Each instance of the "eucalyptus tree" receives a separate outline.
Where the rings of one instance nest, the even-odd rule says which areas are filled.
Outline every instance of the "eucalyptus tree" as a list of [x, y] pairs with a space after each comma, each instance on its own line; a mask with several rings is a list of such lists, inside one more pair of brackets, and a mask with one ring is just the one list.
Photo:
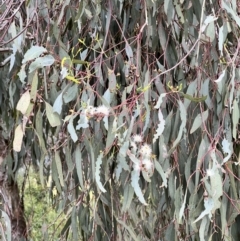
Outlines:
[[[49, 188], [49, 194], [57, 210], [67, 217], [58, 240], [209, 240], [237, 240], [238, 234], [237, 227], [239, 208], [239, 134], [238, 130], [239, 112], [239, 33], [240, 19], [238, 15], [239, 6], [236, 1], [166, 0], [59, 1], [31, 0], [22, 2], [7, 0], [1, 2], [0, 70], [1, 158], [1, 194], [5, 209], [1, 208], [3, 220], [2, 236], [10, 240], [11, 236], [16, 240], [28, 238], [30, 225], [24, 218], [24, 188], [30, 164], [38, 171], [42, 186]], [[43, 228], [43, 240], [56, 240], [58, 237], [48, 236], [48, 228]], [[24, 170], [24, 182], [18, 182], [19, 170]]]

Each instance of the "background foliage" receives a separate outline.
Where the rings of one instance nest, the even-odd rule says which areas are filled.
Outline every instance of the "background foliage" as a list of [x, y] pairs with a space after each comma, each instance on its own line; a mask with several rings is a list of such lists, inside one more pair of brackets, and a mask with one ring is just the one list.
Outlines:
[[[66, 220], [58, 235], [58, 240], [238, 240], [239, 234], [237, 228], [239, 209], [239, 134], [238, 130], [239, 112], [239, 33], [240, 19], [238, 15], [239, 1], [171, 0], [149, 0], [69, 1], [32, 0], [20, 2], [1, 1], [0, 67], [0, 106], [2, 137], [7, 144], [7, 154], [2, 163], [9, 178], [15, 177], [18, 169], [27, 166], [34, 165], [38, 171], [43, 188], [50, 179], [50, 194], [55, 207], [66, 216]], [[52, 239], [46, 236], [44, 240]]]

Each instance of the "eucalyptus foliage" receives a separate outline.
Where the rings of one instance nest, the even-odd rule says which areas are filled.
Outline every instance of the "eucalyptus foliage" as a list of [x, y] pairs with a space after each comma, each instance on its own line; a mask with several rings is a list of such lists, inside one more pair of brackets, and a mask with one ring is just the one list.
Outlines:
[[[239, 5], [237, 1], [217, 0], [144, 0], [72, 1], [28, 0], [17, 9], [17, 5], [12, 5], [16, 12], [9, 25], [1, 23], [6, 34], [0, 39], [0, 66], [0, 105], [2, 137], [8, 141], [8, 154], [2, 164], [7, 171], [8, 177], [14, 177], [19, 168], [30, 163], [37, 167], [43, 188], [50, 179], [50, 194], [58, 210], [67, 216], [58, 240], [238, 240], [239, 205], [239, 133], [238, 129], [239, 115], [239, 51], [240, 47], [239, 36], [240, 19], [238, 15]], [[5, 12], [11, 1], [4, 1], [0, 11]], [[30, 161], [26, 163], [26, 156], [31, 156]], [[7, 217], [3, 211], [2, 216], [7, 222]]]

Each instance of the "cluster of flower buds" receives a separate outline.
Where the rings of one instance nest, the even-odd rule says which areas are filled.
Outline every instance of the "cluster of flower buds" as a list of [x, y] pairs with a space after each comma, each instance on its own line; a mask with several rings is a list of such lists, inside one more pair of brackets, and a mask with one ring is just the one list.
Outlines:
[[102, 105], [98, 107], [88, 106], [85, 110], [85, 116], [89, 119], [93, 118], [98, 121], [101, 121], [104, 117], [109, 116], [109, 110], [106, 106]]
[[144, 172], [146, 172], [148, 176], [152, 176], [154, 169], [153, 159], [152, 150], [151, 146], [146, 143], [143, 143], [143, 140], [141, 135], [134, 135], [132, 138], [131, 145], [130, 143], [131, 149], [131, 153], [135, 155], [135, 156], [139, 161], [138, 163], [134, 163], [134, 169], [137, 170]]

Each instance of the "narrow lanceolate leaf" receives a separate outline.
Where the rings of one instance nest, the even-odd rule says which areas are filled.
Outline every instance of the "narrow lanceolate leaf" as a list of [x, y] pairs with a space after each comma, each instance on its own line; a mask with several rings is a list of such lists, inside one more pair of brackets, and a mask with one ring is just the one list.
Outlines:
[[77, 145], [75, 152], [75, 160], [77, 172], [79, 182], [82, 189], [84, 189], [83, 179], [82, 164], [82, 156], [81, 152], [80, 145]]
[[25, 81], [24, 81], [27, 76], [26, 73], [25, 69], [25, 65], [22, 65], [20, 70], [17, 75], [18, 75], [19, 78], [22, 83], [25, 84]]
[[14, 135], [13, 148], [14, 151], [19, 152], [21, 151], [23, 137], [24, 133], [23, 134], [22, 124], [20, 124], [16, 127]]
[[163, 133], [165, 125], [165, 119], [164, 121], [163, 116], [161, 111], [159, 108], [159, 115], [158, 115], [160, 123], [159, 122], [158, 126], [156, 130], [156, 133], [154, 134], [153, 143], [157, 140], [162, 133]]
[[205, 231], [207, 223], [207, 219], [205, 216], [202, 221], [200, 226], [199, 233], [200, 241], [205, 241]]
[[233, 138], [236, 139], [237, 137], [237, 129], [239, 118], [239, 112], [238, 101], [235, 99], [234, 98], [233, 105], [232, 115], [233, 121]]
[[102, 162], [103, 154], [103, 152], [101, 152], [98, 157], [96, 162], [96, 166], [95, 177], [97, 184], [99, 188], [102, 192], [106, 192], [105, 188], [103, 186], [100, 179], [100, 172], [101, 172], [100, 170]]
[[134, 189], [132, 188], [133, 187], [127, 184], [124, 188], [123, 202], [122, 211], [123, 212], [127, 211], [129, 208], [133, 198], [134, 193]]
[[165, 0], [164, 3], [164, 9], [165, 13], [167, 16], [168, 23], [170, 23], [171, 20], [173, 16], [174, 9], [172, 0]]
[[214, 210], [220, 208], [221, 202], [220, 203], [219, 199], [223, 194], [223, 187], [222, 178], [218, 172], [218, 170], [215, 170], [214, 174], [210, 176], [210, 181], [212, 193], [211, 195], [214, 201]]
[[[129, 166], [126, 160], [126, 156], [129, 146], [129, 141], [125, 141], [127, 142], [124, 142], [120, 149], [118, 154], [117, 157], [118, 164], [125, 170], [128, 171], [130, 171]], [[119, 170], [121, 170], [120, 168]]]
[[178, 134], [177, 139], [175, 140], [171, 149], [169, 152], [169, 153], [173, 153], [172, 152], [177, 145], [179, 143], [183, 133], [183, 131], [186, 125], [187, 120], [186, 119], [187, 115], [185, 107], [181, 101], [178, 101], [180, 110], [180, 115], [182, 123], [181, 123]]
[[226, 22], [222, 24], [224, 25], [220, 27], [219, 30], [219, 35], [218, 48], [221, 53], [222, 56], [223, 52], [224, 43], [226, 39], [228, 33], [228, 29], [227, 24]]
[[30, 103], [30, 98], [31, 100], [30, 94], [28, 89], [21, 97], [19, 101], [18, 102], [16, 109], [18, 110], [24, 115], [26, 112]]
[[138, 176], [140, 176], [140, 172], [137, 170], [133, 170], [131, 173], [131, 184], [140, 202], [144, 204], [144, 205], [148, 205], [147, 204], [145, 200], [141, 189], [138, 182], [140, 177]]
[[154, 164], [156, 169], [161, 176], [162, 178], [163, 183], [162, 183], [161, 187], [166, 187], [167, 189], [167, 176], [164, 172], [164, 171], [161, 166], [159, 162], [156, 160], [155, 159]]
[[208, 116], [208, 108], [207, 110], [197, 115], [193, 123], [193, 125], [190, 131], [191, 135], [194, 132], [207, 120]]
[[76, 131], [73, 124], [74, 116], [72, 116], [69, 120], [69, 122], [67, 126], [67, 129], [70, 134], [71, 137], [74, 142], [76, 142], [78, 139], [78, 135], [77, 137]]
[[60, 118], [58, 114], [53, 112], [53, 109], [51, 105], [46, 102], [45, 101], [46, 107], [46, 114], [49, 122], [52, 127], [55, 127], [60, 125], [61, 123], [61, 122]]
[[42, 54], [48, 51], [45, 48], [41, 46], [33, 46], [25, 53], [24, 58], [22, 62], [23, 64], [27, 62], [28, 61], [32, 60], [38, 57]]
[[181, 222], [182, 224], [182, 217], [184, 216], [184, 212], [186, 203], [187, 191], [185, 193], [184, 200], [180, 209], [179, 214], [179, 220], [178, 218], [180, 224]]
[[64, 185], [64, 181], [63, 176], [62, 165], [61, 160], [59, 154], [59, 153], [57, 150], [55, 153], [55, 160], [58, 173], [58, 178], [59, 176], [60, 183], [63, 188]]
[[131, 46], [127, 43], [126, 42], [125, 50], [129, 60], [131, 60], [133, 57], [133, 52]]
[[43, 118], [41, 110], [39, 109], [41, 109], [40, 107], [36, 114], [35, 121], [36, 130], [39, 143], [40, 147], [45, 155], [47, 152], [47, 151], [44, 140], [43, 135], [44, 131], [43, 133]]
[[188, 94], [186, 94], [182, 92], [179, 93], [182, 95], [183, 95], [183, 97], [194, 102], [202, 102], [206, 100], [207, 98], [207, 96], [199, 97], [194, 97]]

